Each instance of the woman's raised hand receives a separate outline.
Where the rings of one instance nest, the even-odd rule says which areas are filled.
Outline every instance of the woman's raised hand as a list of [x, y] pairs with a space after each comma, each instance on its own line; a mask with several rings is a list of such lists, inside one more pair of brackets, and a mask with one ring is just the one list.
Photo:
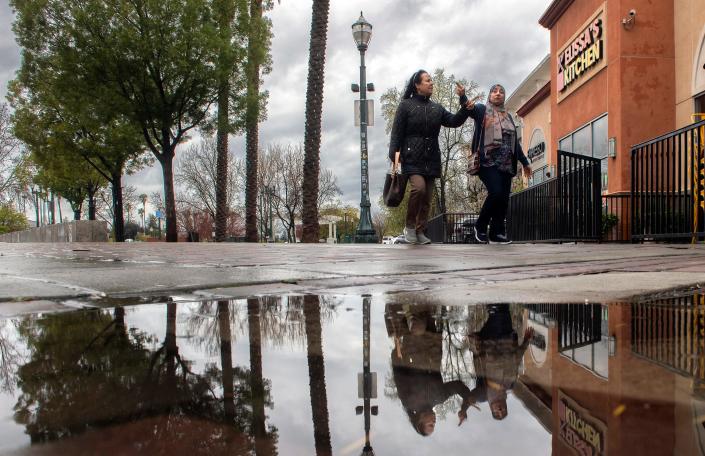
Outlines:
[[464, 94], [465, 96], [465, 89], [463, 85], [459, 82], [455, 81], [456, 87], [456, 94], [460, 97], [462, 97]]

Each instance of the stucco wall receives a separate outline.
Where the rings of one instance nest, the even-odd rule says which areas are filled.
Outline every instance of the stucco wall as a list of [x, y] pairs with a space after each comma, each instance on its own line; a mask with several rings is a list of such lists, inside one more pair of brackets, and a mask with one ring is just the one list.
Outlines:
[[693, 96], [705, 90], [704, 86], [695, 87], [695, 73], [699, 72], [701, 82], [705, 77], [705, 69], [697, 65], [697, 60], [702, 49], [705, 36], [705, 8], [702, 0], [675, 0], [674, 16], [675, 30], [675, 65], [676, 89], [675, 100], [677, 112], [676, 119], [677, 128], [687, 125], [692, 123], [693, 103]]
[[[552, 107], [551, 144], [552, 162], [557, 161], [555, 156], [559, 139], [608, 111], [608, 137], [616, 137], [617, 157], [608, 161], [609, 179], [608, 189], [610, 193], [630, 190], [630, 146], [676, 129], [675, 87], [674, 3], [667, 1], [659, 2], [639, 0], [626, 4], [619, 0], [582, 0], [572, 4], [551, 30], [551, 74], [554, 82], [557, 74], [557, 54], [566, 43], [601, 6], [605, 4], [604, 26], [607, 66], [558, 104], [557, 85], [552, 84], [551, 103]], [[637, 11], [636, 22], [629, 30], [623, 27], [621, 21], [633, 7]]]
[[12, 243], [27, 242], [108, 242], [108, 234], [107, 223], [103, 221], [78, 220], [65, 223], [44, 226], [22, 231], [8, 233], [0, 236], [0, 242], [8, 242]]

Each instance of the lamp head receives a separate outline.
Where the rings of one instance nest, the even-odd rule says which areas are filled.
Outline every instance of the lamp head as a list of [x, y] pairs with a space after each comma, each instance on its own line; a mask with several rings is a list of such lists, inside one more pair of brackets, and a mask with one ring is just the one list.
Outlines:
[[372, 29], [372, 25], [366, 21], [361, 10], [361, 14], [358, 20], [352, 25], [352, 29], [353, 37], [356, 43], [359, 50], [366, 50], [369, 42], [371, 38]]

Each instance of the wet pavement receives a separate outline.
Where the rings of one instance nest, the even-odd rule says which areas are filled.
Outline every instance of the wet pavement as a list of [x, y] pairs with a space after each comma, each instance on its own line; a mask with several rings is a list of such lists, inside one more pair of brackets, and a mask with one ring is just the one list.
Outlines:
[[[445, 302], [462, 305], [501, 302], [606, 302], [641, 294], [705, 283], [705, 245], [669, 244], [589, 244], [439, 245], [423, 246], [401, 245], [219, 244], [200, 243], [0, 244], [0, 315], [14, 315], [41, 310], [55, 310], [68, 301], [94, 306], [110, 300], [139, 297], [160, 298], [177, 295], [189, 295], [195, 298], [244, 298], [255, 295], [297, 293], [352, 295], [391, 293], [409, 293], [441, 296]], [[19, 300], [27, 305], [17, 306]]]
[[510, 303], [456, 306], [441, 294], [281, 294], [238, 299], [200, 301], [187, 297], [104, 300], [104, 308], [84, 309], [62, 302], [63, 312], [33, 312], [0, 318], [0, 453], [18, 455], [240, 454], [245, 455], [438, 455], [576, 455], [705, 455], [705, 290], [691, 289], [604, 303]]

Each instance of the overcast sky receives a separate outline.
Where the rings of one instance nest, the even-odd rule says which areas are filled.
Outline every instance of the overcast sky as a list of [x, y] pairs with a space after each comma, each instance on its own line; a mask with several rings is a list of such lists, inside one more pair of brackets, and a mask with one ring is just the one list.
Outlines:
[[[375, 100], [375, 126], [369, 128], [370, 188], [374, 212], [385, 175], [388, 138], [385, 134], [378, 99], [385, 90], [393, 86], [400, 87], [419, 67], [431, 71], [440, 67], [457, 77], [475, 80], [485, 92], [493, 82], [502, 82], [510, 94], [549, 51], [549, 32], [538, 24], [538, 20], [549, 4], [549, 0], [331, 0], [326, 56], [321, 153], [321, 166], [334, 169], [344, 202], [357, 206], [360, 200], [359, 128], [353, 125], [353, 102], [356, 97], [350, 90], [350, 84], [359, 81], [359, 54], [352, 39], [351, 26], [362, 10], [367, 21], [373, 25], [373, 34], [366, 56], [367, 80], [375, 84], [376, 91], [367, 97]], [[268, 119], [260, 125], [260, 146], [264, 148], [271, 143], [302, 143], [304, 135], [304, 114], [312, 0], [281, 0], [268, 14], [273, 22], [274, 34], [272, 46], [273, 70], [264, 80], [264, 88], [270, 92]], [[4, 1], [0, 7], [0, 82], [3, 92], [19, 65], [19, 51], [11, 31], [12, 13]], [[137, 187], [140, 194], [160, 190], [162, 185], [161, 169], [156, 165], [126, 179], [126, 183]], [[244, 156], [244, 137], [231, 137], [230, 148], [239, 156]]]

